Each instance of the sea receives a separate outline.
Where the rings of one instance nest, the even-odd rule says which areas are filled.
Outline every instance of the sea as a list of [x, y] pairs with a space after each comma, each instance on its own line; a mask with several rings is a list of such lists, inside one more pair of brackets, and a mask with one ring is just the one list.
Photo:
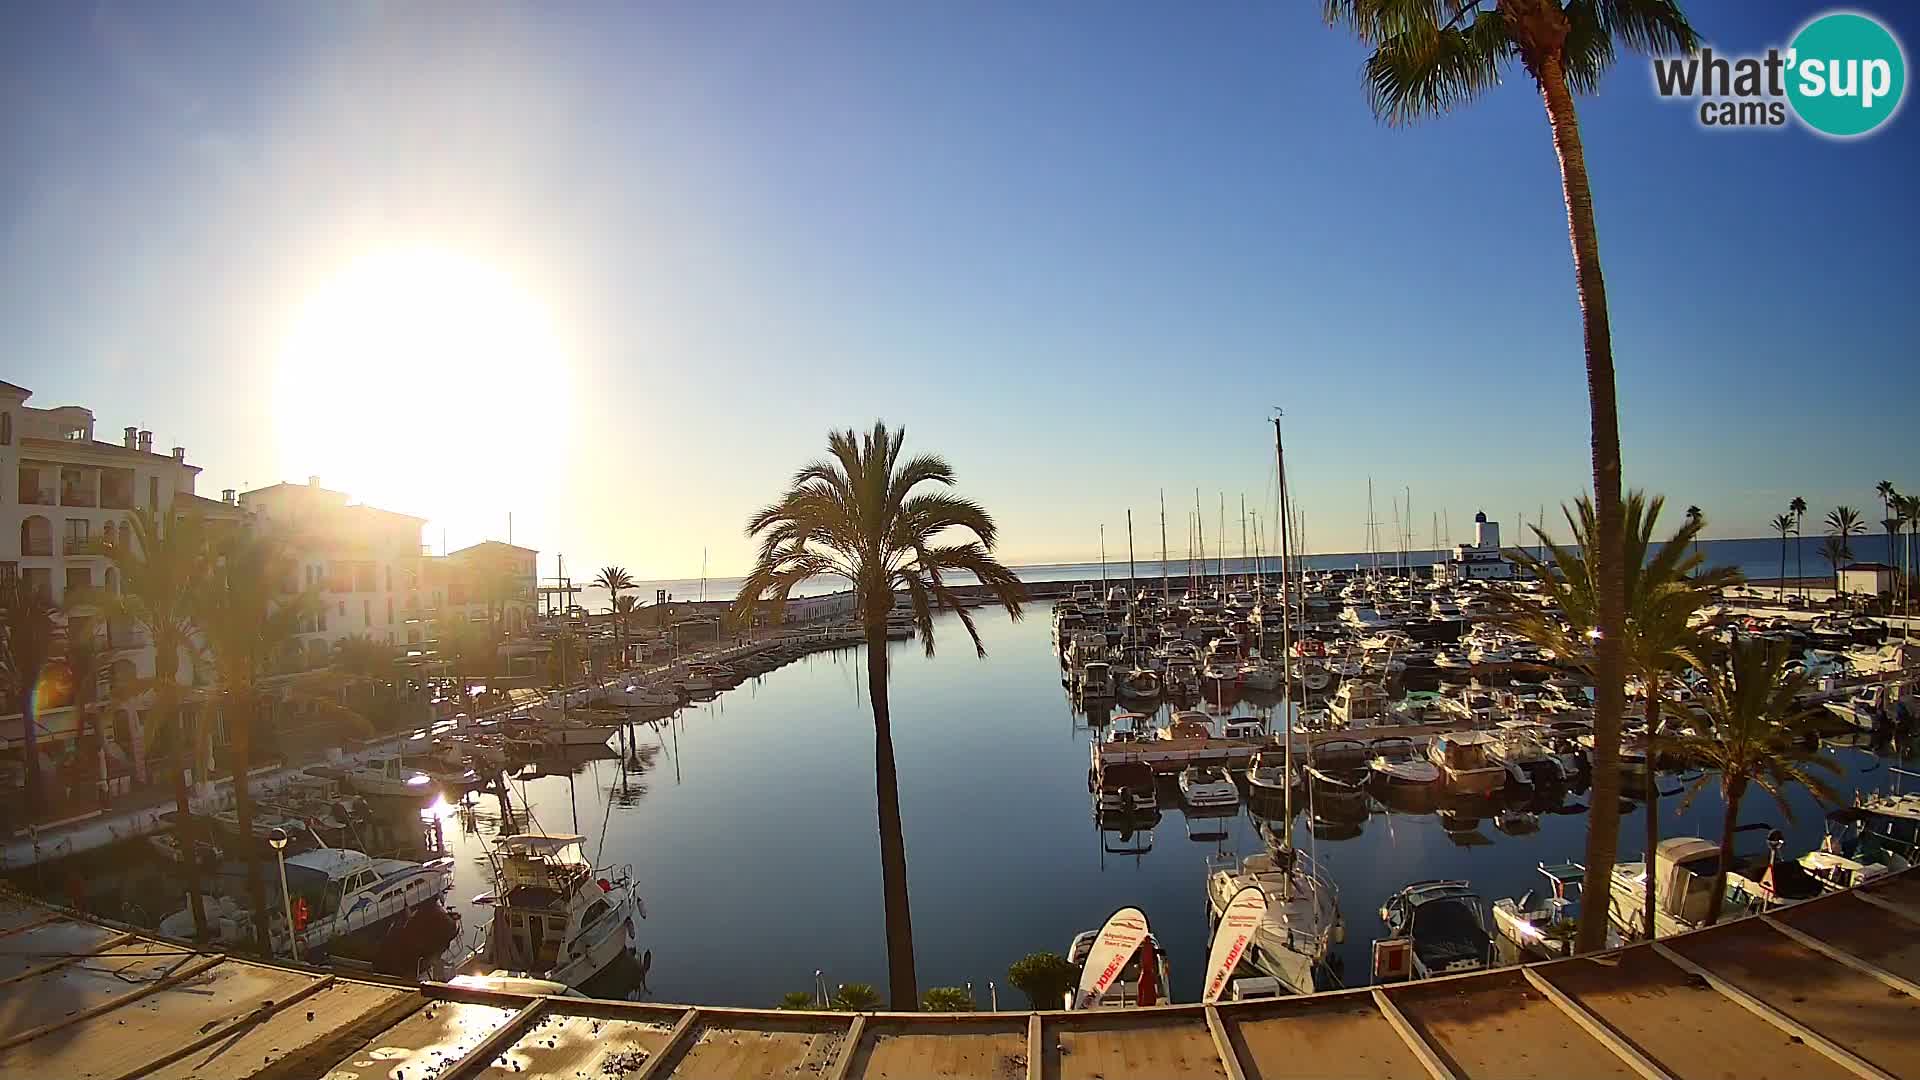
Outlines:
[[[1706, 567], [1733, 567], [1750, 581], [1772, 581], [1782, 577], [1832, 580], [1834, 569], [1821, 554], [1825, 536], [1811, 535], [1781, 541], [1778, 537], [1711, 539], [1698, 543]], [[1130, 567], [1124, 556], [1103, 561], [1029, 564], [1011, 567], [1024, 582], [1102, 579], [1116, 582], [1157, 580], [1163, 573], [1159, 558], [1136, 558]], [[635, 595], [650, 604], [659, 592], [678, 602], [733, 599], [744, 581], [743, 577], [708, 578], [644, 580], [636, 582]], [[1445, 559], [1449, 551], [1417, 550], [1409, 552], [1313, 554], [1301, 559], [1309, 568], [1325, 570], [1410, 566], [1420, 570]], [[1884, 532], [1852, 536], [1849, 543], [1854, 561], [1878, 561], [1900, 566], [1899, 549]], [[1224, 559], [1224, 573], [1231, 578], [1254, 572], [1277, 573], [1278, 560], [1272, 556], [1259, 559], [1230, 556]], [[844, 590], [849, 586], [844, 579], [822, 576], [795, 589], [795, 596], [819, 595]], [[582, 587], [578, 603], [595, 613], [610, 609], [610, 600], [604, 590]], [[1184, 577], [1190, 569], [1186, 558], [1168, 558], [1165, 572], [1172, 577]], [[1202, 566], [1197, 560], [1193, 565], [1195, 573], [1221, 574], [1222, 561], [1210, 556]], [[954, 575], [957, 584], [972, 581], [968, 575]]]

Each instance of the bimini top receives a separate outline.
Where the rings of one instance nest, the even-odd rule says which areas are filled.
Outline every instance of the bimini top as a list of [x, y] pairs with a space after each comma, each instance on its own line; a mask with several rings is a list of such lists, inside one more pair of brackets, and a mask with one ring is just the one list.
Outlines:
[[562, 855], [570, 848], [578, 848], [584, 841], [584, 837], [577, 834], [518, 834], [498, 840], [498, 847], [511, 854], [548, 855]]

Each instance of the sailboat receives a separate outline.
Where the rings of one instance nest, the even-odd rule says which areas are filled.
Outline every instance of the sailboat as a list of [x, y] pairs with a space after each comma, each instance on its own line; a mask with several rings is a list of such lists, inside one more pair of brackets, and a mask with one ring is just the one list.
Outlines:
[[[1286, 993], [1303, 994], [1315, 991], [1315, 972], [1325, 964], [1332, 947], [1344, 940], [1344, 926], [1339, 908], [1337, 887], [1308, 854], [1292, 844], [1293, 788], [1289, 783], [1283, 789], [1285, 805], [1279, 836], [1268, 833], [1268, 852], [1240, 859], [1229, 852], [1207, 859], [1207, 890], [1211, 922], [1219, 922], [1240, 890], [1257, 886], [1267, 903], [1246, 953], [1246, 961], [1280, 983]], [[1280, 420], [1274, 419], [1281, 510], [1280, 563], [1283, 594], [1292, 587], [1290, 534]], [[1281, 711], [1286, 776], [1293, 776], [1291, 689], [1286, 687]], [[1281, 622], [1283, 654], [1291, 646], [1291, 603], [1284, 603], [1289, 614]]]

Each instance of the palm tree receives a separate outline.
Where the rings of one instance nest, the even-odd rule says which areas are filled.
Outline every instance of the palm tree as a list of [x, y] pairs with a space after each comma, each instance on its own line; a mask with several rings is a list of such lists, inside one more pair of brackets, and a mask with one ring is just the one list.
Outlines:
[[248, 778], [263, 680], [275, 673], [275, 663], [320, 602], [314, 589], [286, 596], [280, 589], [291, 565], [284, 540], [278, 534], [235, 531], [218, 538], [206, 577], [193, 596], [193, 613], [229, 730], [232, 754], [237, 828], [245, 853], [247, 891], [260, 950], [271, 955], [268, 911], [256, 844], [251, 842], [253, 806]]
[[[891, 1002], [895, 1009], [912, 1010], [918, 1006], [906, 864], [888, 695], [887, 624], [897, 589], [906, 593], [925, 654], [934, 655], [934, 610], [953, 611], [971, 638], [978, 656], [986, 655], [973, 619], [949, 585], [949, 574], [969, 575], [988, 587], [1011, 618], [1020, 618], [1025, 591], [1018, 578], [991, 555], [998, 532], [991, 515], [977, 503], [944, 492], [914, 491], [923, 485], [952, 486], [955, 474], [945, 460], [934, 454], [900, 460], [904, 434], [877, 421], [871, 432], [837, 431], [828, 436], [829, 458], [810, 463], [796, 473], [786, 494], [750, 518], [746, 532], [761, 539], [757, 561], [734, 601], [734, 620], [747, 626], [760, 611], [776, 624], [793, 589], [809, 579], [833, 574], [851, 581], [866, 639], [869, 693], [875, 729], [876, 791]], [[948, 529], [973, 534], [973, 541], [939, 543]]]
[[1894, 515], [1898, 493], [1891, 481], [1883, 480], [1876, 484], [1875, 491], [1882, 500], [1884, 513], [1890, 517]]
[[624, 568], [616, 565], [610, 565], [602, 568], [591, 584], [595, 587], [605, 589], [610, 595], [609, 611], [614, 614], [616, 641], [620, 648], [620, 654], [624, 659], [625, 632], [624, 615], [619, 603], [622, 591], [636, 587], [634, 580]]
[[[1693, 513], [1669, 539], [1657, 543], [1652, 536], [1665, 499], [1635, 490], [1625, 496], [1627, 616], [1622, 645], [1628, 671], [1644, 685], [1648, 762], [1657, 758], [1663, 683], [1686, 662], [1685, 653], [1703, 644], [1689, 617], [1712, 601], [1723, 588], [1739, 580], [1738, 572], [1728, 568], [1705, 570], [1695, 545], [1705, 517]], [[1544, 585], [1551, 607], [1559, 607], [1565, 618], [1547, 616], [1541, 605], [1517, 600], [1504, 609], [1502, 619], [1530, 640], [1562, 657], [1585, 657], [1596, 628], [1597, 574], [1586, 558], [1598, 524], [1592, 502], [1583, 496], [1566, 516], [1572, 530], [1571, 545], [1563, 548], [1541, 535], [1542, 544], [1552, 555], [1547, 561], [1518, 548], [1508, 556]], [[1643, 791], [1648, 859], [1659, 844], [1658, 789], [1656, 771], [1648, 768]], [[1654, 890], [1649, 890], [1645, 918], [1647, 936], [1653, 936]], [[1595, 801], [1612, 796], [1599, 793], [1600, 774], [1595, 773]]]
[[27, 823], [36, 821], [45, 808], [34, 695], [51, 656], [56, 635], [55, 610], [44, 590], [30, 584], [17, 569], [0, 577], [0, 635], [5, 635], [0, 652], [0, 672], [5, 676], [9, 701], [21, 714], [26, 772], [24, 812]]
[[[1691, 523], [1698, 523], [1704, 526], [1704, 515], [1702, 509], [1697, 505], [1689, 505], [1685, 512], [1686, 520]], [[1699, 555], [1700, 530], [1696, 530], [1693, 541], [1695, 554]]]
[[[1597, 515], [1596, 558], [1599, 589], [1594, 750], [1596, 773], [1614, 771], [1624, 702], [1624, 659], [1618, 644], [1625, 617], [1624, 533], [1618, 415], [1607, 303], [1591, 192], [1573, 94], [1594, 91], [1616, 55], [1616, 42], [1641, 51], [1692, 51], [1697, 35], [1672, 0], [1324, 0], [1327, 21], [1346, 24], [1373, 51], [1363, 69], [1374, 114], [1396, 124], [1442, 114], [1497, 85], [1506, 62], [1517, 58], [1541, 94], [1559, 163], [1583, 332], [1590, 415], [1591, 458]], [[1596, 800], [1589, 821], [1586, 862], [1593, 880], [1607, 880], [1617, 849], [1617, 804]], [[1605, 919], [1583, 920], [1580, 948], [1591, 951], [1604, 945]]]
[[1851, 536], [1864, 532], [1864, 524], [1858, 511], [1848, 506], [1840, 506], [1828, 514], [1825, 520], [1829, 535], [1838, 538], [1840, 542], [1840, 556], [1842, 560], [1850, 560], [1854, 558], [1850, 543]]
[[1804, 594], [1804, 551], [1801, 542], [1803, 520], [1809, 506], [1804, 498], [1797, 496], [1790, 501], [1789, 510], [1794, 516], [1795, 522], [1794, 528], [1795, 540], [1794, 546], [1796, 570], [1796, 594]]
[[1795, 526], [1795, 519], [1791, 513], [1783, 513], [1774, 517], [1770, 522], [1770, 527], [1779, 533], [1781, 538], [1781, 567], [1778, 585], [1778, 593], [1780, 600], [1784, 603], [1785, 595], [1786, 570], [1788, 549], [1787, 540]]
[[[1820, 752], [1812, 734], [1812, 723], [1822, 709], [1803, 700], [1810, 687], [1805, 671], [1786, 669], [1793, 651], [1783, 644], [1746, 638], [1735, 642], [1726, 653], [1709, 658], [1695, 651], [1688, 660], [1706, 676], [1707, 694], [1694, 700], [1695, 710], [1676, 704], [1672, 710], [1692, 726], [1692, 732], [1673, 740], [1677, 756], [1718, 772], [1724, 808], [1719, 867], [1706, 921], [1711, 926], [1720, 916], [1741, 800], [1751, 784], [1770, 794], [1789, 821], [1794, 816], [1784, 793], [1790, 785], [1803, 786], [1824, 802], [1838, 798], [1834, 787], [1811, 769], [1839, 774], [1840, 766]], [[1689, 795], [1697, 794], [1713, 777], [1702, 775]]]
[[80, 747], [87, 756], [96, 775], [96, 801], [103, 810], [107, 805], [107, 779], [105, 763], [105, 741], [101, 727], [101, 715], [96, 700], [99, 671], [106, 651], [92, 617], [69, 610], [65, 636], [64, 660], [74, 679], [74, 706], [79, 725]]
[[1920, 495], [1908, 496], [1899, 496], [1895, 504], [1896, 514], [1906, 526], [1909, 534], [1902, 551], [1903, 561], [1903, 608], [1908, 620], [1903, 626], [1903, 641], [1911, 621], [1912, 610], [1914, 562], [1914, 541], [1920, 534]]
[[1829, 564], [1835, 580], [1835, 588], [1837, 593], [1839, 588], [1838, 573], [1839, 568], [1848, 558], [1844, 543], [1836, 536], [1829, 535], [1824, 538], [1820, 554]]
[[[170, 517], [146, 507], [132, 510], [117, 537], [102, 548], [119, 579], [119, 589], [89, 592], [87, 601], [110, 620], [123, 620], [142, 632], [156, 652], [154, 678], [133, 683], [128, 690], [153, 692], [155, 732], [172, 730], [179, 759], [173, 766], [179, 847], [188, 854], [198, 850], [185, 776], [190, 755], [197, 776], [206, 779], [210, 753], [203, 709], [197, 711], [192, 737], [178, 731], [182, 685], [179, 679], [182, 655], [189, 650], [198, 632], [193, 616], [194, 596], [207, 575], [209, 565], [206, 520], [195, 514]], [[208, 930], [201, 893], [197, 860], [190, 856], [183, 861], [197, 937], [205, 938]]]
[[637, 596], [626, 595], [617, 597], [610, 607], [615, 619], [616, 629], [621, 646], [621, 657], [624, 664], [626, 654], [624, 650], [627, 636], [626, 632], [629, 621], [642, 606]]

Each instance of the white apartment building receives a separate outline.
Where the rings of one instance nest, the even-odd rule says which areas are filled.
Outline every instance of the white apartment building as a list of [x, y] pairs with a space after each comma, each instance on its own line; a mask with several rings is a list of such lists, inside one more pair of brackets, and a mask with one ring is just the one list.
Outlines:
[[[76, 405], [39, 409], [27, 405], [31, 390], [0, 381], [0, 573], [17, 574], [51, 605], [61, 606], [73, 592], [90, 587], [116, 588], [115, 572], [102, 553], [101, 542], [127, 528], [128, 512], [143, 507], [165, 512], [194, 508], [215, 515], [238, 516], [236, 509], [196, 496], [194, 489], [199, 468], [186, 462], [186, 449], [175, 445], [169, 453], [155, 453], [152, 432], [128, 426], [117, 443], [97, 440], [93, 411]], [[155, 655], [144, 635], [130, 626], [103, 626], [108, 655], [101, 674], [104, 689], [133, 677], [153, 677]], [[55, 679], [53, 692], [38, 713], [36, 734], [46, 756], [53, 758], [71, 747], [78, 731], [71, 686]], [[143, 708], [130, 705], [112, 710], [109, 735], [125, 762], [137, 758]], [[10, 701], [0, 709], [0, 752], [17, 757], [25, 741], [22, 720]], [[189, 665], [180, 662], [175, 676], [190, 679]]]

